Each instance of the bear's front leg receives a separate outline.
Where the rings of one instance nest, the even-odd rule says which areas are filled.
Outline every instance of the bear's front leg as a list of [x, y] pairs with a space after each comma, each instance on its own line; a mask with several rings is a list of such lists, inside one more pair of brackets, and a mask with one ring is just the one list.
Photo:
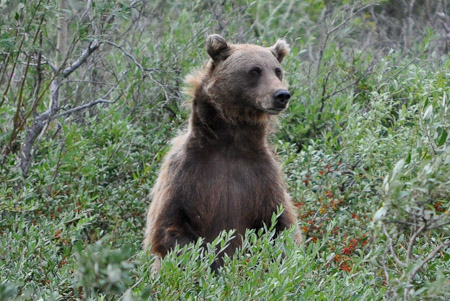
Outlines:
[[191, 242], [195, 241], [200, 237], [192, 231], [188, 225], [184, 224], [174, 224], [166, 226], [156, 227], [152, 241], [151, 252], [164, 257], [170, 250], [174, 249], [177, 244], [181, 247]]
[[161, 267], [161, 260], [170, 250], [174, 249], [177, 244], [181, 247], [185, 245], [198, 239], [198, 237], [192, 233], [190, 233], [184, 229], [176, 229], [178, 228], [173, 226], [168, 228], [161, 228], [156, 230], [152, 241], [151, 252], [156, 255], [155, 261], [152, 266], [151, 273], [152, 275], [160, 271]]

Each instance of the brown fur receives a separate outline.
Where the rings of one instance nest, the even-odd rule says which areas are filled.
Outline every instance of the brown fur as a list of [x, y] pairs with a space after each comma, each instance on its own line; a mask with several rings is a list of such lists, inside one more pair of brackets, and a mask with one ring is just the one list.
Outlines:
[[[222, 230], [235, 229], [237, 235], [225, 253], [231, 254], [240, 243], [240, 237], [244, 234], [246, 229], [257, 229], [270, 224], [272, 215], [281, 204], [285, 208], [277, 223], [276, 230], [281, 231], [296, 224], [296, 217], [282, 177], [279, 165], [268, 145], [267, 138], [275, 114], [281, 110], [274, 105], [274, 92], [286, 88], [280, 73], [280, 64], [289, 49], [285, 41], [278, 41], [274, 46], [267, 48], [254, 45], [229, 45], [221, 36], [213, 35], [207, 38], [207, 51], [211, 58], [205, 69], [187, 78], [192, 87], [189, 92], [192, 97], [192, 112], [187, 132], [173, 140], [172, 148], [165, 158], [160, 174], [152, 191], [152, 200], [147, 217], [147, 225], [144, 243], [145, 248], [151, 247], [151, 252], [163, 258], [176, 244], [183, 245], [203, 237], [207, 243], [213, 241]], [[302, 239], [298, 230], [296, 237], [298, 243]], [[255, 68], [261, 70], [260, 74], [251, 71]], [[159, 267], [159, 261], [154, 266]]]

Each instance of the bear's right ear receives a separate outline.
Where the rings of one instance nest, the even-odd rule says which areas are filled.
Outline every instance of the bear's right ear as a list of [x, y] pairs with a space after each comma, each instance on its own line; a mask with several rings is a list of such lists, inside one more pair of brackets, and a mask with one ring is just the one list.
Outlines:
[[224, 60], [230, 55], [230, 48], [227, 44], [226, 40], [221, 36], [217, 34], [213, 34], [208, 36], [206, 40], [206, 44], [207, 52], [214, 62], [216, 62]]
[[273, 54], [277, 59], [280, 63], [281, 63], [286, 55], [289, 54], [290, 50], [289, 44], [285, 41], [285, 40], [279, 39], [274, 45], [269, 48]]

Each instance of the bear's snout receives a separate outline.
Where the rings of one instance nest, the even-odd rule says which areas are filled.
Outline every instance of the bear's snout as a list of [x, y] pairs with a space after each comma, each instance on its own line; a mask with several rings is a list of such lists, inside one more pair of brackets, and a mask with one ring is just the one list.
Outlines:
[[276, 91], [275, 91], [273, 95], [274, 105], [277, 108], [284, 109], [286, 106], [291, 96], [289, 92], [285, 89], [280, 89]]

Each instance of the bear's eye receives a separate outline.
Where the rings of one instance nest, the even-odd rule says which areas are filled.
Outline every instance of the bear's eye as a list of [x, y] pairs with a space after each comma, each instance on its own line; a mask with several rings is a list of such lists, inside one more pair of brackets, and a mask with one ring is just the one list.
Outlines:
[[250, 74], [253, 76], [260, 76], [262, 73], [262, 69], [258, 67], [255, 67], [250, 70]]
[[280, 68], [276, 68], [275, 71], [276, 76], [281, 79], [282, 77], [282, 70]]

